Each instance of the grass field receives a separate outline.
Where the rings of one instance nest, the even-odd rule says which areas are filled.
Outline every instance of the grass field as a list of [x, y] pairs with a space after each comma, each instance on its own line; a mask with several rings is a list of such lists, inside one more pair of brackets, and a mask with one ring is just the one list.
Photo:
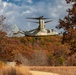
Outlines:
[[76, 75], [76, 67], [74, 66], [56, 66], [58, 67], [50, 66], [51, 67], [47, 66], [13, 66], [15, 67], [9, 66], [5, 66], [1, 68], [0, 69], [0, 75], [34, 75], [29, 72], [31, 71], [35, 72], [33, 71], [37, 72], [35, 71], [41, 72], [43, 72], [46, 73], [44, 72], [51, 73], [62, 75]]

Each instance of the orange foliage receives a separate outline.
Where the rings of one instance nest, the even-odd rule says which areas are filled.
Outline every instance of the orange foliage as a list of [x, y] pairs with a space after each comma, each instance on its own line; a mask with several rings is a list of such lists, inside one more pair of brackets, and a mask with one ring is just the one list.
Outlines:
[[56, 27], [60, 29], [63, 28], [64, 29], [62, 41], [63, 44], [66, 43], [70, 45], [70, 49], [72, 54], [76, 52], [76, 1], [74, 0], [66, 0], [67, 3], [71, 3], [74, 2], [71, 9], [68, 9], [68, 15], [64, 17], [64, 19], [63, 20], [59, 19], [59, 25]]
[[[63, 59], [65, 59], [65, 61], [64, 63], [66, 64], [64, 65], [68, 65], [65, 63], [66, 61], [70, 60], [67, 58], [69, 58], [68, 54], [69, 56], [70, 50], [68, 49], [68, 45], [63, 45], [61, 44], [61, 40], [62, 36], [57, 36], [41, 37], [35, 37], [37, 38], [33, 37], [9, 37], [5, 36], [5, 33], [4, 32], [0, 32], [0, 36], [1, 34], [3, 38], [0, 38], [0, 60], [5, 61], [11, 61], [15, 60], [15, 55], [16, 57], [18, 53], [21, 53], [23, 56], [33, 62], [29, 64], [31, 64], [35, 62], [36, 63], [36, 65], [39, 65], [41, 63], [41, 65], [63, 65], [63, 64], [60, 64], [60, 60], [62, 62]], [[71, 65], [76, 64], [74, 63], [70, 63], [72, 64], [68, 63]], [[43, 53], [43, 57], [41, 59], [41, 57]], [[37, 64], [36, 62], [37, 61], [39, 62]], [[43, 61], [47, 61], [46, 63]], [[56, 64], [57, 59], [58, 61]], [[37, 55], [36, 56], [36, 57], [33, 56]], [[46, 60], [43, 59], [46, 58]], [[38, 52], [37, 54], [35, 53]], [[54, 61], [53, 59], [54, 57]], [[75, 59], [74, 57], [73, 59]], [[41, 60], [39, 61], [37, 60]], [[42, 63], [40, 62], [42, 61]], [[60, 58], [62, 59], [59, 59]]]

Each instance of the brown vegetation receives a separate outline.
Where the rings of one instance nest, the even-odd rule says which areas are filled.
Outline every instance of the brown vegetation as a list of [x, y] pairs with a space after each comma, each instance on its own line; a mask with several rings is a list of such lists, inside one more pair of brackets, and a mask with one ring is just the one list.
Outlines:
[[68, 11], [68, 15], [64, 17], [63, 21], [62, 19], [59, 19], [59, 25], [56, 27], [59, 29], [63, 28], [64, 29], [62, 41], [63, 45], [65, 43], [69, 44], [70, 50], [71, 50], [71, 54], [76, 53], [76, 0], [66, 0], [67, 3], [73, 3], [72, 6], [72, 8], [68, 9], [67, 13]]
[[26, 67], [20, 66], [12, 67], [8, 66], [4, 66], [4, 67], [0, 69], [0, 75], [32, 75]]
[[42, 37], [38, 37], [38, 39], [37, 39], [34, 37], [9, 37], [5, 36], [5, 32], [4, 34], [1, 30], [0, 33], [1, 31], [0, 36], [1, 34], [3, 38], [0, 38], [1, 42], [0, 40], [0, 60], [5, 62], [10, 61], [14, 61], [19, 60], [22, 64], [29, 65], [37, 65], [41, 66], [39, 65], [43, 66], [48, 65], [54, 66], [67, 65], [69, 66], [70, 64], [71, 66], [74, 65], [75, 67], [76, 63], [76, 58], [75, 60], [76, 54], [70, 55], [69, 55], [70, 53], [70, 49], [69, 51], [68, 45], [62, 45], [61, 42], [61, 36], [56, 36]]

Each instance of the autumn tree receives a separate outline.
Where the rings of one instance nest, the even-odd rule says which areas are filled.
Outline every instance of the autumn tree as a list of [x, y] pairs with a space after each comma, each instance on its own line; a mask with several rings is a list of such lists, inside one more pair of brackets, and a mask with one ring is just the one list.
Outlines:
[[6, 16], [5, 18], [2, 14], [0, 17], [0, 30], [3, 31], [6, 29], [6, 24], [5, 26], [4, 22], [6, 18]]
[[4, 31], [4, 27], [6, 29], [4, 26], [5, 26], [4, 22], [5, 18], [2, 14], [0, 17], [0, 47], [2, 42], [2, 41], [4, 38], [6, 34], [6, 33], [2, 31]]
[[64, 29], [62, 41], [63, 45], [65, 43], [69, 44], [71, 52], [74, 53], [76, 52], [76, 0], [66, 0], [67, 4], [70, 3], [72, 4], [72, 8], [69, 8], [67, 12], [68, 12], [68, 15], [63, 18], [65, 19], [59, 19], [59, 25], [56, 27], [59, 29], [63, 28]]

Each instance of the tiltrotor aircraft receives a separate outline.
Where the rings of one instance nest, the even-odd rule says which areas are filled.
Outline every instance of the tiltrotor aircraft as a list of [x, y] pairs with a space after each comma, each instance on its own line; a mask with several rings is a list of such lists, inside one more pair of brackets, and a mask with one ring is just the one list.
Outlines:
[[[24, 34], [26, 36], [45, 36], [58, 35], [58, 33], [52, 29], [47, 29], [45, 28], [45, 24], [52, 21], [52, 20], [47, 21], [43, 21], [48, 19], [50, 18], [45, 18], [42, 16], [39, 17], [35, 18], [28, 18], [26, 19], [31, 19], [38, 20], [38, 22], [34, 22], [34, 23], [38, 23], [39, 24], [38, 28], [28, 31], [21, 31], [22, 34]], [[19, 32], [21, 32], [19, 31], [17, 31]]]

